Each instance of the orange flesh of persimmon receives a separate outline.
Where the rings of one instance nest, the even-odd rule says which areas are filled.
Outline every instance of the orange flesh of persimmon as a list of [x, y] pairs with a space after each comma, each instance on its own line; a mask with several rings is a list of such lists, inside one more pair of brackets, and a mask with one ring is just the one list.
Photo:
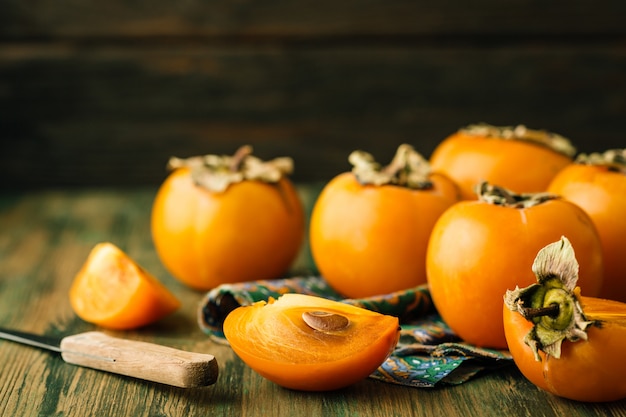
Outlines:
[[[229, 314], [224, 323], [224, 333], [235, 353], [256, 372], [283, 387], [299, 390], [314, 391], [323, 391], [343, 388], [367, 377], [381, 365], [396, 345], [399, 334], [399, 318], [377, 313], [338, 302], [301, 294], [285, 294], [275, 301], [259, 302], [249, 306], [238, 308]], [[304, 312], [318, 311], [342, 316], [348, 319], [349, 323], [346, 328], [327, 332], [311, 328], [302, 318]]]
[[71, 305], [77, 315], [85, 321], [110, 329], [128, 329], [140, 327], [156, 321], [176, 310], [180, 305], [178, 299], [157, 279], [138, 265], [122, 251], [113, 244], [107, 242], [98, 244], [93, 248], [86, 261], [74, 279], [69, 294]]

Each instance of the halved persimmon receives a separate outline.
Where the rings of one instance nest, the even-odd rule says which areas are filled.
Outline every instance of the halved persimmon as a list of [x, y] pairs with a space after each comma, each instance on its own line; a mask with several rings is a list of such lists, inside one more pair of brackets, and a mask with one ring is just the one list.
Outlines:
[[380, 366], [395, 347], [399, 337], [399, 321], [397, 317], [385, 315], [343, 303], [309, 295], [289, 293], [283, 295], [276, 300], [262, 301], [233, 310], [224, 321], [224, 334], [233, 350], [245, 363], [262, 376], [286, 388], [308, 391], [324, 391], [342, 388], [366, 378]]
[[72, 308], [79, 317], [87, 322], [111, 329], [128, 329], [140, 327], [154, 322], [175, 311], [180, 305], [179, 300], [156, 278], [138, 265], [125, 253], [111, 242], [98, 243], [93, 249], [84, 264], [75, 277], [70, 289], [69, 297]]

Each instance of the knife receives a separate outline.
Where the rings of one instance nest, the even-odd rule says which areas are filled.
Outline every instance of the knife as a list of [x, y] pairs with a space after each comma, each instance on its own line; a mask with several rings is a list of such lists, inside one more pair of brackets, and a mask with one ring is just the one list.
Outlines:
[[214, 355], [184, 351], [161, 345], [112, 337], [101, 332], [94, 331], [68, 336], [61, 339], [2, 328], [0, 328], [0, 338], [60, 353], [63, 359], [67, 363], [174, 386], [185, 388], [210, 386], [216, 382], [218, 374], [218, 365]]

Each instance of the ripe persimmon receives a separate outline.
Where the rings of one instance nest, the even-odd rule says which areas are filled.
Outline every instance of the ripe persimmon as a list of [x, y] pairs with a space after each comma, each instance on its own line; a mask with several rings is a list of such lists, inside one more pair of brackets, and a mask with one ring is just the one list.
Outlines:
[[342, 173], [326, 184], [314, 205], [310, 225], [310, 241], [313, 258], [321, 274], [334, 289], [347, 297], [356, 298], [388, 293], [416, 286], [426, 282], [426, 247], [431, 230], [440, 214], [459, 199], [456, 185], [443, 175], [430, 173], [428, 162], [408, 145], [402, 145], [390, 165], [384, 168], [375, 163], [371, 155], [364, 152], [355, 151], [349, 156], [354, 168], [352, 172]]
[[537, 282], [525, 288], [507, 291], [503, 311], [504, 328], [508, 347], [515, 363], [525, 377], [540, 388], [558, 396], [580, 401], [595, 402], [612, 401], [626, 398], [626, 361], [622, 360], [626, 345], [626, 304], [611, 300], [582, 296], [580, 287], [576, 287], [578, 277], [578, 265], [572, 245], [565, 236], [559, 241], [552, 243], [540, 250], [532, 266]]
[[599, 297], [626, 302], [626, 246], [623, 241], [626, 231], [626, 149], [613, 149], [603, 153], [583, 154], [578, 157], [575, 162], [564, 168], [552, 181], [548, 188], [549, 192], [557, 194], [581, 207], [592, 219], [598, 231], [602, 245], [604, 268], [604, 281]]
[[185, 160], [172, 159], [169, 164], [174, 170], [166, 179], [158, 191], [152, 207], [151, 229], [154, 245], [163, 264], [175, 278], [195, 289], [207, 290], [222, 284], [251, 280], [277, 278], [286, 272], [298, 253], [304, 236], [305, 218], [303, 207], [296, 188], [285, 176], [292, 168], [291, 158], [279, 158], [265, 163], [252, 156], [250, 147], [243, 147], [233, 157], [209, 155]]
[[399, 337], [399, 319], [343, 303], [309, 295], [289, 293], [267, 302], [263, 301], [237, 308], [228, 314], [223, 325], [225, 337], [234, 351], [245, 363], [262, 376], [286, 388], [308, 391], [326, 391], [342, 388], [366, 378], [380, 366], [395, 347]]
[[463, 128], [443, 140], [435, 149], [429, 159], [434, 172], [443, 173], [458, 184], [463, 199], [476, 200], [475, 188], [479, 182], [484, 181], [508, 188], [517, 193], [542, 192], [546, 190], [551, 180], [563, 167], [572, 162], [572, 158], [576, 151], [569, 140], [560, 135], [541, 130], [529, 129], [522, 125], [514, 127], [498, 127], [485, 124], [477, 124]]
[[534, 283], [534, 277], [528, 266], [542, 247], [566, 234], [580, 254], [581, 286], [589, 295], [598, 295], [602, 284], [602, 255], [599, 237], [591, 219], [582, 209], [570, 202], [545, 193], [516, 194], [503, 188], [483, 183], [480, 188], [480, 200], [459, 202], [447, 210], [439, 219], [433, 229], [427, 252], [427, 276], [433, 303], [444, 320], [456, 334], [466, 341], [480, 346], [496, 348], [506, 348], [502, 317], [502, 297], [506, 290]]
[[132, 329], [152, 323], [173, 312], [181, 306], [179, 300], [156, 278], [138, 265], [123, 251], [111, 243], [103, 242], [94, 246], [84, 264], [75, 276], [69, 292], [69, 300], [74, 311], [82, 320], [110, 329]]

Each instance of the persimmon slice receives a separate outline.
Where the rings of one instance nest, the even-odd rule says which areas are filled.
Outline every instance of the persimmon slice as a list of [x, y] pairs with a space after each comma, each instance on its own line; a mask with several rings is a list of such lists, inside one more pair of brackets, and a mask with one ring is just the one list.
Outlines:
[[75, 277], [69, 292], [70, 303], [76, 314], [85, 321], [110, 329], [128, 329], [140, 327], [154, 322], [175, 311], [180, 305], [179, 300], [156, 278], [133, 261], [127, 254], [111, 243], [103, 242], [94, 246], [86, 261]]
[[343, 303], [309, 295], [295, 294], [285, 294], [275, 300], [262, 301], [235, 309], [227, 317], [224, 323], [224, 333], [233, 350], [245, 363], [262, 376], [286, 388], [308, 391], [324, 391], [343, 388], [367, 377], [379, 367], [394, 348], [399, 338], [399, 321], [397, 317], [385, 315]]

